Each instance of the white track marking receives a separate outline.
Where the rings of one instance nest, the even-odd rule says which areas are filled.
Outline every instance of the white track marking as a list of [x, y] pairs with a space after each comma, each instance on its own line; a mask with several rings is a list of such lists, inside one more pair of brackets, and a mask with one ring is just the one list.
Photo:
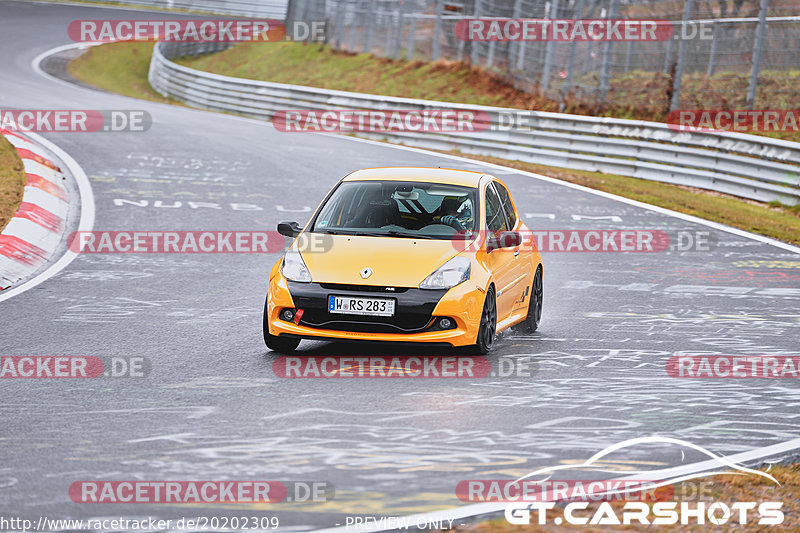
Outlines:
[[105, 43], [97, 42], [85, 43], [84, 41], [79, 43], [74, 43], [61, 46], [45, 51], [34, 58], [31, 63], [33, 70], [38, 74], [50, 80], [69, 87], [73, 89], [80, 88], [80, 86], [66, 81], [52, 75], [44, 71], [41, 67], [41, 62], [48, 57], [67, 50], [87, 48]]

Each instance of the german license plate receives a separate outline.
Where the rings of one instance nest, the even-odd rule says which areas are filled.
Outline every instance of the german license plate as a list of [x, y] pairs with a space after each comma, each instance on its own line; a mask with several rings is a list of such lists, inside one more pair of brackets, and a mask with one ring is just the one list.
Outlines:
[[328, 303], [328, 309], [330, 313], [348, 314], [374, 316], [393, 316], [395, 311], [395, 301], [387, 299], [367, 298], [340, 296], [329, 296]]

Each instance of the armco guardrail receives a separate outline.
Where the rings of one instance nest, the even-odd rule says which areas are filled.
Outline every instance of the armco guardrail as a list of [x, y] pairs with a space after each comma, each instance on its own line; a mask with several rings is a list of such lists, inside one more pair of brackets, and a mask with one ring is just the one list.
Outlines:
[[[529, 131], [501, 131], [494, 127], [484, 131], [451, 133], [409, 132], [360, 133], [366, 137], [379, 138], [414, 146], [438, 149], [457, 149], [465, 153], [487, 155], [558, 167], [602, 172], [706, 189], [761, 201], [777, 201], [789, 205], [800, 204], [800, 143], [738, 133], [716, 132], [679, 132], [661, 123], [539, 112], [533, 112]], [[326, 109], [355, 109], [364, 110], [403, 109], [414, 110], [459, 109], [486, 112], [495, 126], [501, 117], [521, 110], [371, 95], [235, 78], [195, 70], [175, 63], [170, 58], [219, 50], [220, 44], [158, 43], [154, 49], [149, 74], [150, 85], [161, 94], [197, 107], [269, 119], [279, 110]]]
[[130, 5], [150, 8], [167, 9], [178, 9], [190, 11], [212, 13], [226, 15], [260, 17], [278, 19], [283, 20], [286, 14], [289, 0], [91, 0], [95, 2], [123, 6]]

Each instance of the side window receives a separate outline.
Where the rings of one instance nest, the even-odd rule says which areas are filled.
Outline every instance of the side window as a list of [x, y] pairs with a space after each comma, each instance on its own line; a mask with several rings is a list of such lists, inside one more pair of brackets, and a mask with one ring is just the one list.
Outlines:
[[492, 186], [490, 184], [486, 189], [486, 226], [489, 231], [503, 231], [508, 229], [501, 201], [499, 197]]
[[501, 201], [508, 221], [508, 225], [513, 229], [516, 224], [516, 214], [507, 189], [501, 184], [495, 181], [493, 184], [497, 191]]

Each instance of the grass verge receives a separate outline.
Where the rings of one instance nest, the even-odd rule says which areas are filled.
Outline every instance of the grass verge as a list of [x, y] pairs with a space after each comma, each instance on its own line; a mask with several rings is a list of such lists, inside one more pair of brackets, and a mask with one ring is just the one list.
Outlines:
[[[377, 68], [377, 63], [397, 63], [365, 55], [342, 54], [317, 46], [292, 43], [273, 43], [241, 54], [263, 58], [266, 53], [270, 58], [261, 65], [251, 58], [238, 65], [223, 57], [227, 53], [253, 44], [244, 44], [223, 53], [181, 61], [194, 67], [216, 68], [218, 62], [224, 62], [240, 76], [273, 76], [270, 81], [320, 86], [335, 80], [343, 90], [362, 90], [367, 86], [373, 93], [394, 94], [407, 90], [406, 96], [502, 105], [503, 91], [481, 96], [476, 93], [477, 87], [454, 84], [443, 72], [467, 68], [455, 65], [406, 62], [398, 67], [406, 77], [397, 77]], [[444, 152], [542, 174], [651, 204], [711, 220], [787, 242], [800, 245], [800, 207], [791, 208], [748, 201], [716, 193], [633, 178], [592, 172], [569, 170], [484, 156], [465, 155], [458, 152]], [[168, 101], [150, 89], [147, 79], [152, 44], [121, 42], [94, 47], [69, 64], [69, 72], [81, 81], [119, 94], [162, 102]], [[436, 81], [426, 81], [436, 77], [436, 71], [443, 75]], [[417, 88], [412, 79], [425, 81]]]
[[120, 42], [91, 47], [68, 65], [68, 72], [77, 79], [101, 89], [126, 96], [138, 98], [165, 103], [173, 103], [153, 90], [148, 81], [148, 74], [150, 61], [154, 44], [138, 42]]
[[26, 179], [23, 163], [14, 147], [4, 136], [0, 135], [0, 232], [4, 229], [19, 207], [22, 200]]
[[[649, 533], [724, 531], [740, 531], [745, 532], [768, 531], [779, 533], [797, 531], [798, 518], [800, 514], [800, 500], [797, 496], [800, 486], [800, 464], [772, 467], [768, 472], [782, 485], [778, 486], [769, 480], [761, 477], [734, 475], [722, 475], [699, 479], [691, 484], [675, 485], [672, 497], [666, 497], [665, 501], [687, 502], [690, 508], [697, 508], [698, 501], [705, 501], [706, 507], [714, 502], [722, 502], [729, 506], [736, 502], [756, 502], [756, 508], [747, 512], [747, 524], [739, 525], [737, 512], [733, 511], [727, 524], [715, 526], [707, 522], [703, 525], [679, 524], [666, 526], [650, 525], [567, 525], [563, 517], [563, 507], [557, 507], [547, 513], [548, 525], [538, 525], [536, 513], [532, 512], [530, 525], [512, 525], [502, 518], [485, 521], [473, 525], [456, 528], [451, 531], [462, 533], [539, 533], [549, 532], [560, 533], [575, 531], [604, 533], [620, 531], [640, 531]], [[757, 506], [763, 502], [784, 502], [781, 510], [784, 514], [783, 524], [773, 526], [759, 525]], [[601, 503], [590, 503], [586, 510], [576, 511], [575, 516], [592, 518]], [[624, 502], [609, 502], [616, 516], [622, 519]], [[694, 490], [704, 490], [703, 496], [693, 496]], [[562, 525], [553, 525], [557, 516], [563, 520]], [[651, 513], [647, 520], [655, 518]], [[717, 516], [723, 514], [718, 511]]]

